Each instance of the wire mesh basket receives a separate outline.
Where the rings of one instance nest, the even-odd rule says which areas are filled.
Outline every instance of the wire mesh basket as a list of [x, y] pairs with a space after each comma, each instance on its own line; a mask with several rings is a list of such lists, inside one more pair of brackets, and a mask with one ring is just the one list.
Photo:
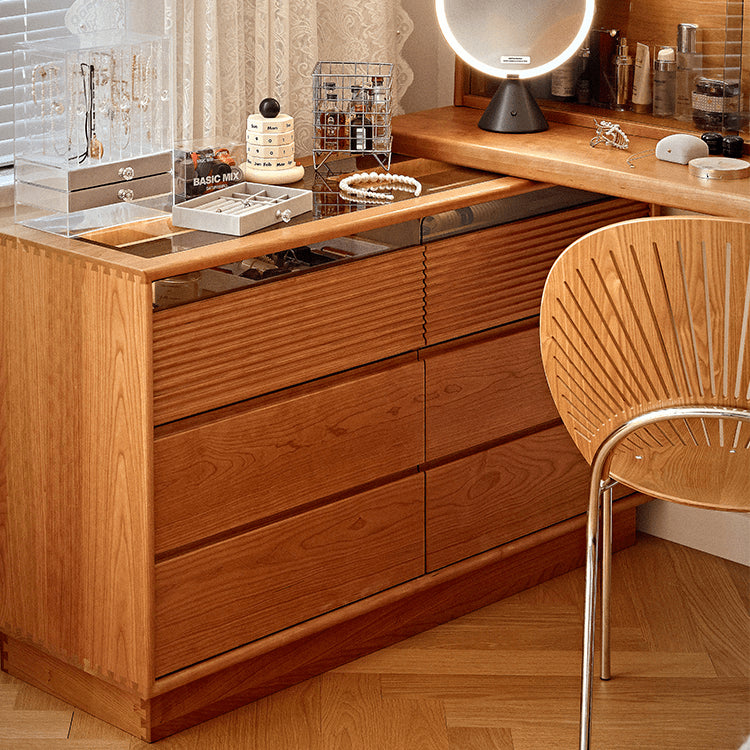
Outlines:
[[313, 75], [314, 134], [313, 139], [313, 163], [316, 170], [323, 166], [332, 155], [341, 153], [357, 155], [370, 154], [386, 169], [390, 169], [391, 153], [391, 120], [392, 64], [368, 62], [339, 62], [321, 61], [316, 64]]

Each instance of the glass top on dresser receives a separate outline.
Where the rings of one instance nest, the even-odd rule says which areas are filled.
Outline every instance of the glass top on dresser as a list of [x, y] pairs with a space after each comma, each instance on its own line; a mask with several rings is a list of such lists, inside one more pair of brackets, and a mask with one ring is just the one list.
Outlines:
[[[227, 234], [182, 228], [173, 224], [171, 214], [171, 194], [139, 203], [114, 205], [67, 215], [64, 220], [58, 217], [45, 217], [24, 223], [37, 229], [73, 237], [144, 258], [154, 258], [190, 249], [206, 247], [237, 238]], [[335, 173], [324, 169], [317, 172], [310, 166], [306, 167], [304, 179], [284, 187], [305, 189], [312, 191], [312, 210], [289, 219], [288, 226], [299, 225], [326, 218], [363, 211], [378, 205], [372, 202], [355, 202], [345, 198], [339, 189], [339, 180], [345, 175], [374, 169], [374, 166], [360, 166], [354, 156], [334, 162]], [[423, 159], [399, 159], [395, 156], [391, 166], [391, 173], [408, 175], [420, 181], [423, 196], [467, 185], [477, 184], [499, 176], [494, 174]], [[249, 238], [284, 226], [280, 221], [242, 237]], [[414, 197], [412, 193], [395, 190], [393, 204]]]
[[[415, 198], [411, 192], [393, 190], [394, 200], [387, 205], [355, 202], [343, 198], [338, 184], [343, 175], [372, 170], [352, 157], [335, 162], [336, 172], [328, 174], [307, 167], [302, 181], [284, 187], [308, 189], [312, 192], [312, 210], [246, 235], [234, 236], [178, 227], [172, 223], [170, 196], [160, 203], [120, 204], [67, 216], [64, 226], [75, 231], [56, 231], [51, 219], [38, 220], [35, 228], [87, 241], [90, 246], [117, 252], [146, 263], [168, 261], [175, 271], [153, 277], [153, 305], [157, 311], [267, 283], [357, 259], [601, 200], [601, 195], [562, 186], [543, 185], [513, 178], [516, 190], [495, 192], [484, 186], [508, 181], [499, 175], [425, 159], [393, 159], [390, 172], [416, 178], [422, 186], [419, 211], [407, 210], [406, 200]], [[475, 197], [457, 202], [446, 199], [462, 190], [477, 193]], [[192, 256], [190, 262], [176, 265], [171, 261]]]

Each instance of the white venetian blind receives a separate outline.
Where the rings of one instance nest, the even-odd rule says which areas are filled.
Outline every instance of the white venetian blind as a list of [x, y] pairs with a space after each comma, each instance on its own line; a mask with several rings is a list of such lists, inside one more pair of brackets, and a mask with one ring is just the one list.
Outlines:
[[13, 152], [13, 48], [18, 42], [31, 41], [67, 34], [64, 24], [64, 15], [73, 0], [0, 0], [0, 167], [12, 163]]

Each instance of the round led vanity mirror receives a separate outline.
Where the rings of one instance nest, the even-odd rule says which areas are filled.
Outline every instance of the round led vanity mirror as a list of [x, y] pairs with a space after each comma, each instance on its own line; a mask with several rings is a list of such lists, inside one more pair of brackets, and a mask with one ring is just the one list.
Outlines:
[[553, 70], [574, 55], [586, 38], [593, 19], [595, 0], [436, 0], [436, 9], [441, 31], [456, 54], [472, 67], [491, 76], [503, 79], [498, 90], [479, 122], [479, 128], [496, 132], [525, 133], [546, 130], [548, 126], [524, 80]]

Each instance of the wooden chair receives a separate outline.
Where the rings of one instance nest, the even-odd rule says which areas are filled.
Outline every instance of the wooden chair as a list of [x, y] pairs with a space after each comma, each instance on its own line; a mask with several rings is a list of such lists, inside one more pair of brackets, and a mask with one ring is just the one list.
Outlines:
[[580, 749], [589, 748], [600, 507], [602, 518], [602, 617], [601, 678], [610, 677], [609, 632], [612, 486], [618, 482], [653, 497], [700, 507], [736, 511], [750, 511], [750, 222], [694, 217], [666, 217], [627, 221], [597, 230], [576, 241], [559, 257], [548, 276], [541, 305], [540, 337], [544, 367], [556, 407], [574, 442], [592, 467], [587, 527], [586, 582], [580, 737]]

